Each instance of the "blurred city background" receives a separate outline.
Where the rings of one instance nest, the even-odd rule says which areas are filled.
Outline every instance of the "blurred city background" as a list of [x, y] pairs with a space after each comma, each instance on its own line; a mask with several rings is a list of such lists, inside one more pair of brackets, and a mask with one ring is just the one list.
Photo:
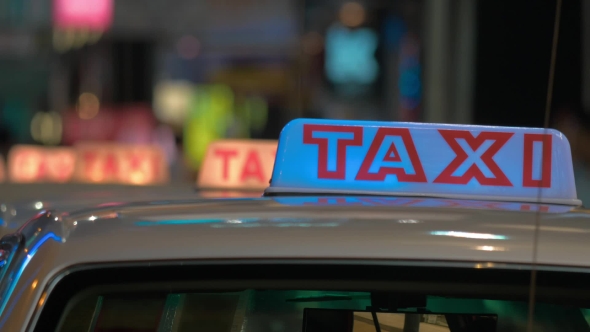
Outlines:
[[[325, 0], [0, 0], [0, 156], [0, 182], [73, 182], [79, 179], [97, 183], [117, 183], [116, 172], [125, 172], [125, 184], [194, 183], [208, 144], [219, 138], [277, 139], [282, 127], [291, 119], [302, 117], [543, 127], [556, 0], [519, 1], [433, 0], [377, 0], [355, 1]], [[564, 132], [572, 145], [580, 198], [590, 202], [590, 144], [585, 144], [590, 136], [590, 0], [564, 0], [562, 10], [551, 121], [549, 125]], [[93, 170], [89, 179], [76, 175], [75, 162]], [[77, 160], [71, 148], [93, 150]], [[129, 171], [143, 167], [151, 174]], [[117, 163], [126, 159], [127, 172]]]

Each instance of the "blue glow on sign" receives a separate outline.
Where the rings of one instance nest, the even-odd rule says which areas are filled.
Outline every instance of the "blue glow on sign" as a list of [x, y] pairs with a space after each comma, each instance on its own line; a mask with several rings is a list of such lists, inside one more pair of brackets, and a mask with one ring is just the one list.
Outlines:
[[378, 38], [376, 33], [368, 28], [364, 28], [352, 30], [337, 24], [328, 29], [326, 37], [326, 56], [325, 69], [327, 77], [333, 82], [340, 84], [348, 83], [371, 84], [376, 80], [379, 70], [379, 66], [375, 58], [375, 54], [378, 44]]
[[451, 198], [580, 205], [576, 192], [570, 148], [567, 138], [557, 130], [547, 129], [409, 123], [307, 119], [298, 119], [289, 123], [281, 133], [271, 184], [266, 193], [286, 193], [359, 194], [438, 197]]
[[[335, 207], [350, 206], [368, 206], [414, 208], [423, 209], [432, 208], [475, 209], [484, 210], [507, 211], [562, 214], [572, 211], [574, 207], [565, 205], [545, 204], [524, 203], [512, 202], [447, 199], [415, 197], [395, 197], [373, 196], [301, 196], [299, 197], [276, 197], [272, 199], [280, 204], [291, 206], [326, 207], [331, 206]], [[590, 213], [584, 216], [590, 218]], [[568, 215], [559, 217], [572, 216]]]

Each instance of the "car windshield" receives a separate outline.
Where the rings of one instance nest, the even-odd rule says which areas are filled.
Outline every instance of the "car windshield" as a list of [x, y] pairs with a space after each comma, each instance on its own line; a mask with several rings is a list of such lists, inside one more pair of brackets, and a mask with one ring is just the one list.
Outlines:
[[[33, 320], [34, 332], [56, 331], [63, 332], [85, 331], [96, 332], [172, 332], [195, 331], [218, 332], [355, 332], [376, 331], [425, 332], [448, 331], [453, 332], [526, 331], [530, 323], [528, 294], [530, 270], [523, 268], [513, 269], [432, 267], [405, 265], [338, 263], [325, 261], [310, 263], [301, 262], [235, 263], [230, 262], [126, 266], [84, 268], [67, 273], [42, 299], [40, 310]], [[587, 273], [562, 271], [538, 271], [537, 294], [532, 330], [545, 332], [590, 331], [590, 292]]]
[[[324, 331], [356, 332], [375, 331], [376, 327], [371, 310], [371, 293], [367, 292], [247, 289], [242, 291], [187, 293], [171, 293], [147, 292], [120, 294], [90, 294], [73, 299], [64, 314], [58, 332], [85, 331], [103, 332], [126, 331], [130, 332], [191, 331], [229, 332], [234, 331], [284, 332], [291, 331], [319, 331], [310, 319], [327, 324]], [[426, 307], [419, 309], [409, 308], [386, 312], [381, 309], [376, 314], [380, 331], [417, 331], [421, 332], [452, 331], [524, 331], [527, 323], [527, 302], [495, 300], [480, 298], [462, 298], [426, 296]], [[590, 308], [539, 303], [537, 307], [537, 318], [535, 331], [590, 331]]]

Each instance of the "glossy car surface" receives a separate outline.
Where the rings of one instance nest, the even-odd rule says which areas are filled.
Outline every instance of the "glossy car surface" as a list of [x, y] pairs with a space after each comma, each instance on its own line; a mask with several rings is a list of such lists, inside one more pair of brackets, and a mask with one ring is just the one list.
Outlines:
[[[328, 205], [306, 204], [309, 200], [321, 202], [322, 197], [304, 197], [219, 199], [165, 200], [82, 209], [74, 212], [42, 211], [37, 218], [26, 223], [19, 231], [25, 247], [19, 247], [12, 261], [6, 265], [0, 288], [2, 299], [0, 321], [1, 328], [11, 331], [24, 330], [29, 322], [41, 309], [53, 282], [70, 271], [95, 264], [168, 263], [209, 260], [307, 260], [383, 262], [394, 264], [460, 266], [478, 268], [529, 268], [533, 261], [535, 226], [539, 216], [539, 238], [536, 262], [540, 269], [587, 270], [590, 266], [587, 255], [590, 244], [586, 241], [590, 232], [589, 214], [583, 210], [559, 206], [551, 206], [547, 212], [521, 211], [506, 211], [495, 205], [482, 206], [469, 201], [452, 201], [451, 207], [400, 206], [395, 204], [366, 206], [330, 198], [335, 204]], [[17, 240], [4, 238], [8, 242]]]

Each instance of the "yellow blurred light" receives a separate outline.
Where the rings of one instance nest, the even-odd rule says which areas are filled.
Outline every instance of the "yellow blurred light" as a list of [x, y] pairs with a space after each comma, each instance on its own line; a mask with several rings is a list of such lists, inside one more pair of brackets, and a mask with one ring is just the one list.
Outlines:
[[145, 184], [149, 182], [149, 181], [147, 177], [144, 173], [135, 171], [137, 172], [135, 172], [131, 173], [129, 178], [131, 183], [138, 185]]
[[101, 38], [103, 33], [100, 31], [91, 31], [88, 29], [82, 28], [77, 29], [55, 29], [53, 32], [53, 43], [54, 49], [58, 52], [63, 53], [68, 51], [72, 49], [77, 49], [87, 44], [94, 44]]
[[340, 20], [342, 24], [348, 27], [352, 28], [360, 26], [365, 20], [365, 15], [366, 15], [364, 7], [360, 3], [356, 2], [346, 2], [341, 8], [339, 15]]
[[217, 84], [197, 87], [191, 99], [190, 114], [184, 125], [184, 147], [187, 158], [192, 167], [198, 169], [201, 164], [208, 145], [216, 139], [220, 139], [226, 135], [228, 127], [233, 120], [234, 96], [232, 89], [228, 85]]
[[30, 130], [32, 138], [36, 141], [48, 145], [53, 145], [57, 144], [61, 141], [62, 135], [62, 120], [60, 114], [53, 112], [48, 113], [42, 112], [37, 112], [34, 116], [31, 122]]
[[38, 283], [38, 280], [34, 280], [31, 285], [31, 288], [34, 289], [35, 289]]
[[193, 93], [195, 88], [193, 84], [187, 81], [165, 81], [156, 85], [154, 92], [154, 108], [156, 117], [162, 122], [175, 125], [182, 125], [187, 118]]
[[30, 129], [31, 131], [31, 136], [34, 140], [39, 142], [41, 139], [41, 123], [43, 116], [44, 118], [44, 113], [40, 112], [39, 112], [34, 115], [32, 120], [31, 121]]
[[93, 44], [97, 42], [102, 36], [102, 32], [100, 31], [91, 31], [88, 36], [87, 41], [88, 44]]
[[53, 45], [55, 50], [61, 53], [65, 52], [71, 49], [72, 46], [74, 41], [72, 37], [74, 36], [66, 31], [60, 30], [54, 30], [53, 35]]
[[78, 105], [77, 109], [79, 117], [82, 119], [88, 120], [94, 118], [98, 113], [100, 109], [100, 103], [99, 98], [95, 95], [91, 93], [85, 93], [81, 94], [78, 99]]
[[77, 49], [80, 48], [86, 44], [89, 39], [89, 31], [90, 30], [81, 28], [82, 29], [79, 29], [74, 32], [75, 36], [74, 39], [72, 47]]
[[38, 302], [38, 307], [41, 307], [45, 302], [45, 301], [47, 294], [48, 293], [44, 292]]

